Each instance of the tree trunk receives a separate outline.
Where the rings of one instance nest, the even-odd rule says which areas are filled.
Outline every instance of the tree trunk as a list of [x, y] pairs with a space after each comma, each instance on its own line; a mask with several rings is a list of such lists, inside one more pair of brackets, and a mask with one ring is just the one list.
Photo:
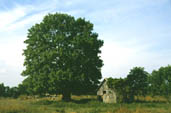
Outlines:
[[69, 92], [64, 92], [62, 95], [62, 100], [65, 101], [70, 101], [71, 99], [71, 93]]

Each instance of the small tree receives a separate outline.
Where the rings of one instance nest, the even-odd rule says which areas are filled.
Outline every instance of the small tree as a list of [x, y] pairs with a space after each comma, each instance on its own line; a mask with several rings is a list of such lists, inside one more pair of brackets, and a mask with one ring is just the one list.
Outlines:
[[166, 98], [170, 97], [168, 96], [171, 95], [171, 66], [169, 65], [165, 67], [162, 67], [158, 70], [154, 70], [149, 78], [150, 88], [151, 93], [150, 91], [150, 93], [153, 95], [161, 95], [166, 96]]
[[28, 76], [31, 81], [31, 86], [33, 87], [33, 91], [40, 94], [51, 93], [61, 93], [63, 96], [63, 100], [71, 100], [71, 94], [78, 94], [89, 93], [95, 90], [97, 87], [101, 78], [101, 73], [102, 61], [100, 58], [99, 53], [101, 53], [100, 48], [103, 44], [103, 41], [98, 39], [97, 33], [93, 32], [93, 24], [86, 20], [81, 18], [76, 19], [70, 15], [57, 13], [55, 14], [50, 14], [44, 17], [43, 21], [39, 24], [37, 24], [30, 28], [28, 33], [27, 40], [25, 40], [25, 44], [27, 44], [27, 48], [24, 51], [23, 55], [25, 55], [25, 60], [24, 65], [26, 68], [22, 73], [23, 76]]
[[134, 67], [129, 73], [127, 77], [127, 84], [129, 88], [128, 95], [129, 95], [128, 98], [131, 103], [134, 99], [134, 96], [138, 96], [141, 95], [145, 96], [147, 93], [148, 80], [147, 82], [148, 73], [146, 71], [145, 72], [143, 67]]

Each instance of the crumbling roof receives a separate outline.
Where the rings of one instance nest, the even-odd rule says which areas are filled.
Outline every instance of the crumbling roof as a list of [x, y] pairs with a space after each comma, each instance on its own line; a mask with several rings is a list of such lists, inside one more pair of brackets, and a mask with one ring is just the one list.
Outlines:
[[105, 81], [107, 81], [108, 78], [104, 78], [104, 79], [99, 86], [96, 91], [98, 91], [102, 85], [103, 85]]

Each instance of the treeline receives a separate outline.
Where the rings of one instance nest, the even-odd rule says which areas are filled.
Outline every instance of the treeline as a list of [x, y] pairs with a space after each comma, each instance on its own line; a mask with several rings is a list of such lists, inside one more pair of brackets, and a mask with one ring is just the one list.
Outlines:
[[[155, 96], [163, 96], [169, 99], [171, 95], [171, 65], [167, 65], [169, 66], [159, 68], [158, 70], [154, 70], [151, 74], [146, 71], [145, 71], [143, 67], [135, 67], [132, 69], [130, 71], [126, 78], [118, 78], [120, 79], [114, 78], [109, 78], [107, 83], [109, 87], [114, 89], [117, 93], [119, 96], [118, 100], [121, 102], [132, 102], [134, 101], [136, 96], [144, 96], [148, 95]], [[21, 95], [38, 95], [42, 94], [38, 92], [32, 85], [32, 83], [33, 81], [28, 77], [20, 84], [16, 87], [13, 87], [11, 88], [7, 86], [4, 86], [4, 83], [0, 84], [0, 97], [11, 97], [16, 98]], [[57, 91], [52, 89], [50, 93], [49, 91], [49, 94], [57, 94]], [[95, 95], [95, 91], [91, 93]]]
[[25, 79], [23, 82], [16, 87], [12, 87], [6, 86], [2, 83], [0, 85], [0, 97], [6, 97], [17, 98], [21, 95], [35, 95], [33, 93], [29, 91], [30, 87], [28, 87], [25, 83]]
[[153, 70], [151, 74], [146, 71], [145, 71], [143, 67], [135, 67], [132, 69], [130, 71], [126, 78], [114, 79], [116, 78], [109, 78], [107, 83], [109, 87], [115, 90], [119, 96], [118, 97], [118, 101], [123, 102], [133, 102], [135, 99], [135, 97], [142, 96], [150, 95], [153, 96], [158, 96], [158, 95], [166, 97], [170, 102], [171, 90], [171, 67], [169, 64], [168, 66], [159, 68], [158, 70]]
[[2, 82], [0, 85], [0, 97], [11, 97], [16, 98], [21, 94], [19, 90], [19, 87], [11, 87], [11, 88], [8, 86], [4, 86], [4, 85]]

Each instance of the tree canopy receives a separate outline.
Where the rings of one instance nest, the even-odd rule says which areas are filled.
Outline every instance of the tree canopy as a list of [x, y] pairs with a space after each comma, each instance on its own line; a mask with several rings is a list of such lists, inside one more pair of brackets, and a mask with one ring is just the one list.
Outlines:
[[157, 70], [153, 70], [152, 74], [149, 76], [149, 90], [152, 95], [158, 95], [169, 96], [171, 93], [171, 66], [169, 65], [165, 67], [161, 67]]
[[22, 73], [23, 76], [27, 76], [27, 82], [31, 84], [26, 86], [31, 86], [34, 92], [39, 94], [52, 93], [61, 93], [64, 100], [69, 100], [71, 93], [76, 94], [88, 93], [93, 91], [97, 87], [102, 76], [101, 73], [101, 68], [103, 64], [100, 58], [99, 54], [101, 53], [100, 49], [103, 45], [103, 41], [98, 38], [98, 34], [93, 31], [93, 24], [86, 20], [82, 18], [75, 19], [75, 18], [69, 15], [65, 14], [56, 13], [54, 14], [49, 14], [45, 16], [43, 20], [40, 24], [36, 24], [29, 29], [27, 38], [24, 42], [27, 46], [23, 54], [25, 56], [25, 60], [24, 65], [26, 68]]

